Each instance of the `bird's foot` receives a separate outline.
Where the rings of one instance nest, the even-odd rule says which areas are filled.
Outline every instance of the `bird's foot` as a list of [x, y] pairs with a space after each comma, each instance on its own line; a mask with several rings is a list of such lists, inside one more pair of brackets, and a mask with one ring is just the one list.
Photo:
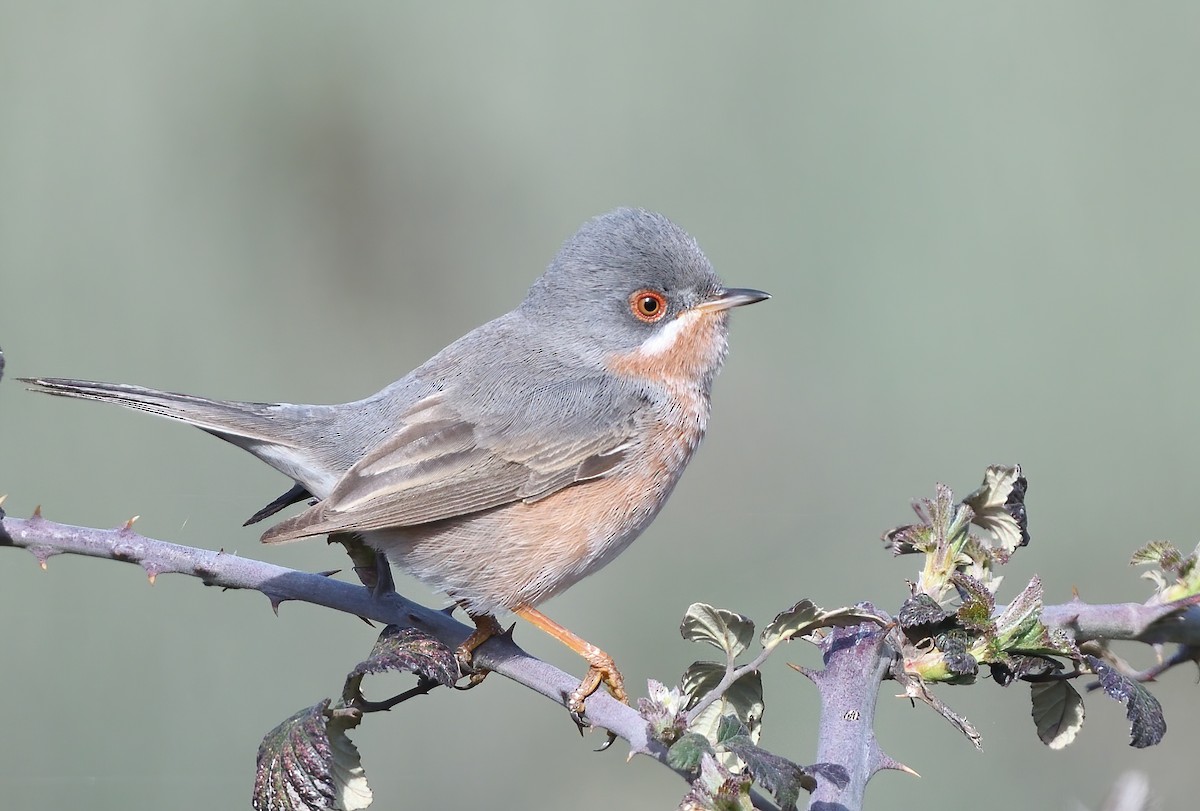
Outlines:
[[[580, 684], [567, 698], [567, 706], [570, 716], [582, 734], [584, 726], [585, 700], [595, 692], [603, 684], [614, 698], [625, 704], [629, 704], [628, 695], [624, 687], [623, 676], [617, 668], [613, 659], [604, 651], [591, 645], [589, 650], [584, 650], [582, 654], [589, 664], [589, 669]], [[617, 735], [608, 730], [606, 740], [597, 751], [604, 751], [614, 743]]]
[[473, 665], [473, 654], [476, 649], [493, 636], [503, 635], [504, 631], [494, 616], [487, 614], [476, 615], [468, 613], [475, 625], [475, 630], [456, 648], [455, 653], [461, 675], [468, 678], [468, 684], [460, 689], [470, 689], [483, 682], [489, 671]]
[[[586, 699], [590, 696], [603, 684], [618, 701], [628, 704], [628, 696], [625, 690], [622, 676], [611, 656], [554, 621], [531, 606], [518, 606], [512, 610], [519, 616], [560, 641], [585, 659], [589, 665], [589, 670], [577, 688], [564, 698], [570, 715], [582, 734], [584, 726], [589, 725], [584, 721]], [[599, 751], [606, 749], [615, 741], [616, 735], [609, 730], [606, 742]]]
[[614, 698], [628, 705], [628, 695], [624, 687], [623, 677], [611, 656], [595, 646], [580, 652], [589, 664], [589, 669], [580, 684], [567, 698], [567, 708], [576, 722], [582, 724], [582, 717], [585, 711], [585, 700], [590, 696], [603, 684]]

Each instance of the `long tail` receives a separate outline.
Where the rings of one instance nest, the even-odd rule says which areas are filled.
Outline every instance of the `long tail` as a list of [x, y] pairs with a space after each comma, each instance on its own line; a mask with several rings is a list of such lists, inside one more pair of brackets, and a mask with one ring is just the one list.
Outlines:
[[59, 378], [18, 378], [33, 390], [56, 396], [112, 403], [190, 424], [246, 450], [308, 489], [320, 491], [333, 473], [311, 455], [311, 445], [303, 439], [314, 431], [329, 407], [225, 401], [157, 390], [139, 386]]

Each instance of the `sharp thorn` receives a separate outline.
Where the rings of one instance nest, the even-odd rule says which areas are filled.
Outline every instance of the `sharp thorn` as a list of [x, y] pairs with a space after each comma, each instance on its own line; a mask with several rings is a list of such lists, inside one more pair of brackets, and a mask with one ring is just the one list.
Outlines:
[[370, 627], [373, 628], [375, 627], [374, 623], [369, 619], [360, 615], [357, 617]]
[[338, 569], [334, 569], [332, 570], [328, 570], [316, 572], [317, 575], [325, 577], [331, 577], [337, 574], [342, 570]]
[[136, 521], [140, 519], [140, 515], [134, 515], [128, 519], [125, 523], [123, 527], [123, 531], [127, 532], [131, 531], [133, 526]]
[[149, 585], [154, 586], [156, 581], [157, 573], [153, 571], [148, 571], [147, 577]]
[[452, 617], [457, 607], [458, 607], [456, 603], [451, 603], [451, 604], [440, 610], [440, 612], [445, 614]]
[[918, 778], [922, 776], [913, 769], [904, 764], [897, 761], [887, 756], [883, 756], [879, 765], [877, 768], [881, 770], [896, 770]]
[[787, 666], [804, 676], [815, 683], [817, 680], [817, 672], [807, 667], [788, 662]]
[[279, 615], [279, 608], [284, 599], [284, 598], [268, 595], [269, 602], [274, 613], [278, 618]]
[[0, 507], [2, 507], [8, 496], [8, 494], [4, 493], [6, 494], [0, 494]]
[[506, 629], [496, 635], [497, 637], [504, 638], [511, 642], [514, 642], [514, 632], [516, 625], [515, 621]]
[[40, 504], [36, 505], [33, 513], [30, 519], [42, 519], [42, 509]]

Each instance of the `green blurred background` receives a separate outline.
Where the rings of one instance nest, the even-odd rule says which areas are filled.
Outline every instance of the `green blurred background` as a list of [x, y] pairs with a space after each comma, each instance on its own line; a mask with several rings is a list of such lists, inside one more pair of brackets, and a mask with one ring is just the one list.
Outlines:
[[[728, 283], [771, 290], [774, 300], [734, 315], [731, 358], [716, 387], [711, 435], [658, 522], [612, 566], [547, 605], [552, 616], [612, 652], [638, 695], [648, 676], [672, 682], [701, 652], [675, 630], [687, 604], [701, 599], [766, 620], [802, 595], [831, 606], [867, 598], [894, 610], [918, 563], [885, 555], [877, 539], [941, 480], [966, 494], [991, 462], [1025, 465], [1033, 542], [1009, 567], [1010, 594], [1037, 571], [1050, 599], [1143, 600], [1150, 592], [1126, 560], [1147, 539], [1195, 543], [1197, 272], [1200, 243], [1200, 7], [1195, 4], [501, 4], [40, 2], [0, 3], [0, 338], [11, 375], [74, 375], [240, 399], [335, 402], [373, 393], [464, 332], [516, 304], [559, 245], [585, 218], [625, 203], [662, 210], [694, 234]], [[44, 575], [25, 552], [0, 552], [0, 806], [6, 809], [246, 808], [257, 742], [278, 720], [339, 690], [343, 674], [368, 651], [375, 633], [356, 619], [289, 603], [276, 619], [261, 596], [206, 590], [193, 580], [165, 576], [152, 589], [133, 566], [55, 557]], [[114, 408], [38, 398], [7, 378], [0, 387], [0, 487], [11, 513], [107, 527], [138, 513], [144, 534], [318, 571], [343, 562], [320, 542], [265, 549], [240, 522], [286, 486], [274, 471], [199, 432]], [[939, 691], [981, 729], [982, 755], [940, 719], [882, 691], [880, 735], [888, 751], [926, 776], [880, 775], [870, 789], [871, 808], [903, 809], [934, 801], [987, 809], [1096, 807], [1120, 769], [1146, 769], [1166, 807], [1192, 807], [1200, 706], [1194, 673], [1179, 669], [1157, 686], [1170, 727], [1161, 747], [1132, 751], [1121, 706], [1094, 696], [1079, 741], [1058, 753], [1036, 741], [1026, 689], [991, 685]], [[438, 692], [367, 724], [357, 736], [380, 807], [674, 808], [686, 786], [656, 763], [591, 752], [562, 711], [496, 678], [469, 694]], [[782, 662], [817, 660], [798, 646], [768, 664], [765, 744], [804, 763], [814, 755], [815, 691]], [[582, 672], [581, 662], [548, 638], [519, 626], [518, 641], [562, 667]], [[400, 591], [440, 606], [441, 598], [403, 577]]]

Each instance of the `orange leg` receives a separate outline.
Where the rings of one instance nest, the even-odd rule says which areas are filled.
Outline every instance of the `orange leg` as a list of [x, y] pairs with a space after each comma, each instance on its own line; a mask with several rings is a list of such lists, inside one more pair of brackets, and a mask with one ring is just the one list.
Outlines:
[[628, 704], [628, 696], [624, 688], [622, 676], [611, 657], [605, 652], [552, 620], [533, 607], [524, 606], [514, 609], [514, 613], [561, 642], [589, 662], [589, 670], [578, 687], [568, 698], [567, 707], [576, 718], [581, 717], [584, 711], [584, 701], [603, 683], [617, 700]]
[[475, 625], [475, 630], [456, 648], [455, 653], [459, 663], [460, 670], [466, 673], [470, 672], [470, 681], [467, 689], [476, 686], [484, 680], [488, 671], [475, 669], [470, 666], [474, 650], [492, 637], [502, 634], [503, 630], [496, 619], [490, 614], [474, 614], [467, 612]]

